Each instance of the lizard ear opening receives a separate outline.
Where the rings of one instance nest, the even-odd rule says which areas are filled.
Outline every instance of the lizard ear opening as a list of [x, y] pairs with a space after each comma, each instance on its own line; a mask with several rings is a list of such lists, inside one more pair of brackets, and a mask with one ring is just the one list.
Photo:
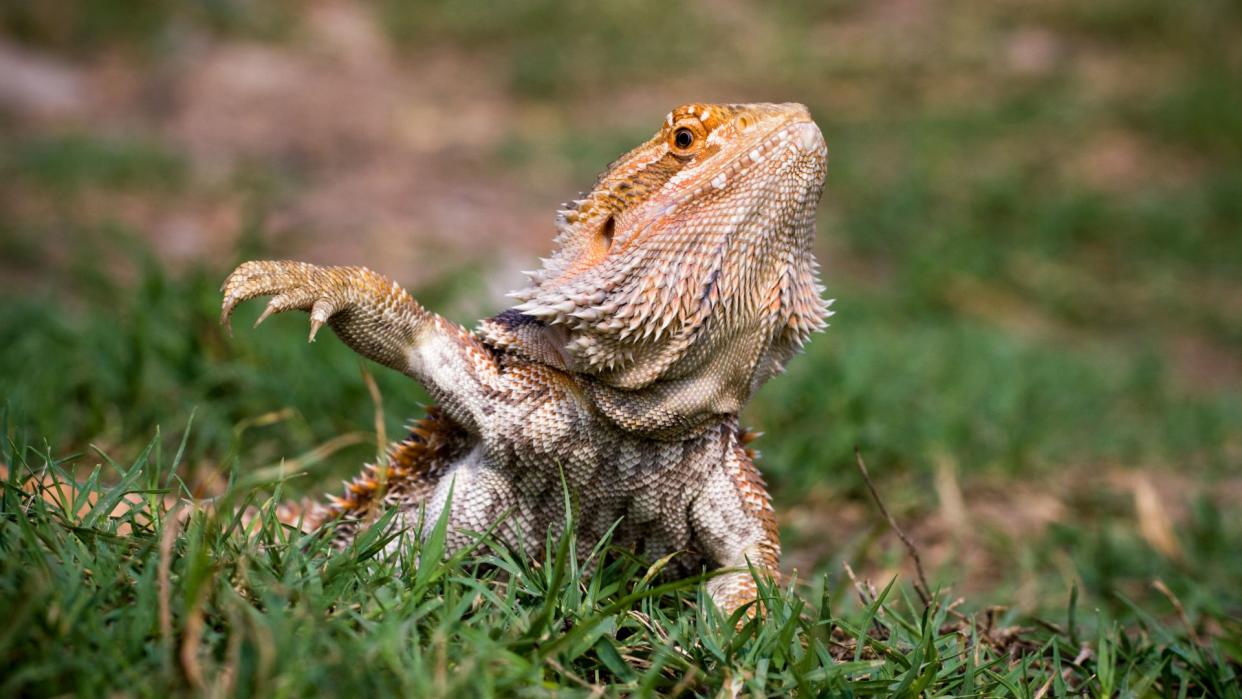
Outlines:
[[606, 253], [611, 248], [615, 232], [615, 216], [609, 215], [600, 228], [599, 237], [603, 249]]
[[587, 239], [585, 248], [582, 255], [573, 265], [580, 270], [598, 264], [604, 260], [611, 249], [615, 232], [615, 216], [609, 215], [595, 230], [594, 234]]

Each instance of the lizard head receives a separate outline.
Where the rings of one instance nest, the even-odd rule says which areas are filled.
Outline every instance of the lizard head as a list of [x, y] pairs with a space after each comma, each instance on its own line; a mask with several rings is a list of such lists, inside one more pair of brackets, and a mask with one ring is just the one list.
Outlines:
[[592, 190], [559, 212], [555, 253], [531, 277], [531, 286], [514, 294], [522, 302], [514, 311], [537, 321], [556, 345], [568, 368], [620, 389], [639, 389], [654, 383], [708, 377], [718, 384], [707, 393], [733, 395], [742, 403], [797, 350], [830, 314], [820, 292], [812, 249], [815, 215], [825, 177], [827, 152], [823, 137], [804, 106], [796, 104], [690, 105], [675, 108], [650, 140], [617, 159], [598, 179]]

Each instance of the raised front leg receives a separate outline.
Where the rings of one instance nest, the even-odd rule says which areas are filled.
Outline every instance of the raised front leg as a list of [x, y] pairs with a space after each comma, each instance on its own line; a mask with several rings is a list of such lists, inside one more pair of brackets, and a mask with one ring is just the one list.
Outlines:
[[720, 567], [733, 569], [707, 582], [708, 592], [717, 606], [727, 615], [757, 598], [757, 587], [748, 567], [753, 566], [760, 574], [779, 579], [779, 534], [769, 496], [764, 483], [750, 455], [736, 437], [721, 467], [711, 472], [703, 489], [690, 506], [690, 520], [694, 536], [698, 544]]
[[455, 421], [477, 433], [483, 420], [484, 392], [498, 381], [499, 370], [494, 358], [472, 333], [424, 309], [400, 285], [365, 267], [323, 267], [295, 261], [253, 261], [242, 264], [224, 281], [221, 322], [227, 324], [235, 307], [243, 301], [262, 296], [272, 297], [256, 325], [272, 314], [294, 309], [310, 312], [310, 341], [326, 322], [345, 343], [361, 355], [406, 374], [421, 382]]

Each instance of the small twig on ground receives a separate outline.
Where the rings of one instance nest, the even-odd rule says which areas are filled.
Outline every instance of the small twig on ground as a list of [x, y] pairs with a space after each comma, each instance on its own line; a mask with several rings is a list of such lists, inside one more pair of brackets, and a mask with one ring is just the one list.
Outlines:
[[[864, 607], [868, 607], [875, 602], [878, 596], [874, 587], [870, 585], [869, 581], [864, 582], [859, 580], [851, 566], [847, 561], [841, 561], [847, 575], [855, 588]], [[882, 635], [884, 631], [883, 627], [880, 622], [880, 618], [884, 613], [884, 609], [882, 605], [877, 609], [875, 617], [872, 620], [873, 627], [878, 635]]]
[[929, 606], [932, 601], [930, 594], [930, 588], [927, 582], [919, 552], [912, 540], [906, 535], [886, 507], [870, 477], [859, 448], [855, 445], [856, 464], [876, 504], [884, 517], [903, 543], [914, 562], [918, 579], [913, 586], [925, 606]]
[[856, 590], [860, 599], [864, 606], [869, 606], [873, 601], [870, 597], [866, 589], [857, 578], [850, 564], [846, 561], [841, 562], [848, 576]]

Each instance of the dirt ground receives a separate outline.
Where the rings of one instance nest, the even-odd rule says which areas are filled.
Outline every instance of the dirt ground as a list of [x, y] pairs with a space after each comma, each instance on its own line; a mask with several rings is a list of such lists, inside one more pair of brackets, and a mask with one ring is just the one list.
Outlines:
[[[155, 138], [170, 150], [187, 156], [190, 184], [172, 197], [163, 192], [78, 191], [70, 205], [93, 220], [115, 220], [147, 235], [157, 251], [170, 262], [228, 258], [254, 212], [254, 203], [235, 182], [261, 168], [275, 168], [292, 181], [265, 202], [260, 229], [280, 255], [322, 263], [365, 264], [411, 284], [423, 283], [472, 260], [511, 268], [513, 284], [520, 266], [548, 247], [556, 204], [590, 182], [569, 183], [565, 173], [541, 173], [537, 179], [500, 171], [493, 165], [495, 150], [516, 133], [564, 117], [522, 109], [464, 55], [437, 55], [424, 60], [397, 60], [371, 14], [354, 3], [313, 4], [296, 39], [278, 44], [237, 39], [206, 42], [178, 51], [168, 63], [141, 68], [121, 55], [104, 55], [89, 64], [75, 63], [0, 39], [0, 106], [18, 117], [12, 128], [27, 134], [90, 132], [99, 136]], [[55, 220], [65, 201], [5, 188], [4, 205], [24, 219]]]

